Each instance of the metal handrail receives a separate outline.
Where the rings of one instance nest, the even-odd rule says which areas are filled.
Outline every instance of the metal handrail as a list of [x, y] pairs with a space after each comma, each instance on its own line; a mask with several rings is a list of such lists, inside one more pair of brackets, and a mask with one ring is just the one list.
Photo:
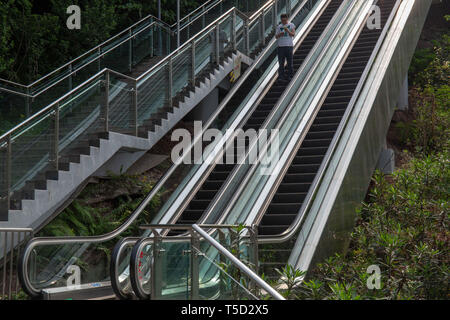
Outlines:
[[200, 235], [222, 254], [227, 257], [230, 261], [246, 275], [251, 279], [259, 286], [277, 300], [285, 300], [285, 298], [278, 292], [260, 277], [252, 270], [243, 263], [217, 241], [213, 238], [199, 226], [197, 224], [193, 224], [192, 229], [196, 231]]
[[[233, 12], [238, 15], [245, 20], [250, 21], [255, 24], [258, 20], [254, 18], [259, 15], [269, 6], [276, 2], [278, 0], [269, 0], [264, 6], [259, 9], [251, 16], [252, 20], [246, 14], [242, 12], [237, 8], [233, 7], [224, 13], [218, 18], [205, 27], [204, 29], [210, 29], [215, 27], [219, 23], [228, 18]], [[184, 50], [191, 45], [192, 42], [198, 39], [201, 39], [208, 36], [208, 35], [201, 32], [195, 35], [164, 58], [138, 77], [137, 80], [140, 80], [160, 67], [160, 66], [169, 61], [178, 53]]]
[[[201, 32], [193, 37], [183, 45], [178, 48], [164, 59], [160, 61], [155, 65], [139, 77], [135, 78], [122, 74], [109, 68], [105, 68], [97, 73], [81, 84], [53, 102], [45, 108], [40, 110], [32, 116], [28, 118], [16, 126], [0, 136], [0, 142], [13, 134], [13, 132], [23, 127], [30, 122], [47, 111], [48, 111], [56, 104], [72, 94], [83, 86], [90, 82], [94, 79], [98, 77], [107, 71], [109, 71], [126, 78], [136, 82], [159, 67], [162, 64], [173, 58], [174, 55], [180, 51], [185, 49], [185, 46], [189, 45], [191, 41], [192, 41], [201, 36]], [[232, 8], [226, 12], [207, 26], [206, 28], [210, 28], [214, 26], [221, 21], [228, 18], [228, 13], [232, 12], [235, 8]], [[27, 94], [21, 94], [32, 98], [36, 96]], [[76, 71], [72, 72], [75, 73]]]
[[[120, 226], [114, 230], [105, 234], [97, 236], [77, 237], [45, 237], [32, 239], [27, 245], [20, 260], [20, 270], [19, 274], [21, 282], [28, 294], [35, 296], [39, 294], [32, 286], [28, 277], [28, 266], [27, 262], [34, 248], [41, 245], [63, 244], [86, 243], [94, 243], [105, 242], [114, 238], [128, 228], [138, 217], [152, 199], [182, 162], [187, 153], [181, 159], [173, 164], [160, 180], [156, 184], [148, 195], [144, 199], [125, 222]], [[260, 54], [253, 63], [238, 80], [207, 122], [202, 131], [191, 143], [190, 148], [193, 148], [200, 140], [203, 134], [213, 123], [215, 118], [225, 107], [235, 93], [248, 77], [264, 56], [264, 54]], [[24, 126], [20, 124], [0, 137], [0, 141], [9, 137], [16, 130]], [[104, 69], [89, 79], [79, 86], [88, 83], [99, 76], [104, 72], [113, 70], [108, 69]], [[39, 115], [43, 114], [46, 111], [41, 111]], [[46, 108], [47, 112], [51, 108]], [[268, 46], [265, 50], [269, 50]]]
[[[105, 51], [104, 51], [94, 59], [91, 60], [79, 68], [74, 69], [63, 77], [52, 83], [36, 93], [33, 94], [16, 92], [12, 90], [4, 88], [0, 88], [1, 91], [5, 91], [7, 92], [16, 94], [33, 99], [39, 96], [53, 87], [65, 80], [69, 77], [78, 73], [81, 69], [102, 58], [106, 54], [114, 50], [124, 43], [130, 40], [127, 38]], [[156, 22], [152, 22], [151, 24], [140, 30], [137, 33], [133, 34], [133, 37], [140, 34], [140, 33], [153, 26], [156, 25]], [[135, 80], [134, 78], [119, 73], [111, 69], [107, 69], [113, 72], [119, 74], [123, 77], [130, 79]]]
[[[40, 110], [31, 116], [5, 133], [0, 136], [0, 144], [9, 137], [12, 137], [13, 133], [14, 133], [23, 127], [30, 123], [41, 115], [49, 111], [56, 105], [63, 100], [82, 88], [83, 87], [105, 73], [106, 71], [110, 71], [117, 74], [121, 74], [108, 68], [104, 68], [104, 69], [95, 74], [73, 89], [56, 100], [50, 104], [46, 107]], [[124, 77], [128, 77], [127, 75], [120, 75]]]
[[321, 182], [327, 169], [334, 151], [336, 148], [350, 117], [352, 111], [354, 107], [375, 59], [393, 20], [401, 4], [402, 0], [397, 0], [397, 1], [391, 13], [372, 53], [354, 92], [352, 97], [340, 123], [327, 151], [315, 177], [311, 185], [311, 190], [308, 194], [293, 223], [281, 234], [268, 236], [260, 235], [257, 241], [262, 244], [275, 243], [280, 243], [288, 241], [296, 234], [303, 222], [306, 216], [306, 212], [310, 209], [317, 193]]

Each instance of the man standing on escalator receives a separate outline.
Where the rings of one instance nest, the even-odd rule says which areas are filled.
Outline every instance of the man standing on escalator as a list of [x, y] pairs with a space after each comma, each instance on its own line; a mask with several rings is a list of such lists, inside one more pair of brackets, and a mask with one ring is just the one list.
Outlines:
[[[278, 49], [279, 71], [279, 78], [283, 80], [290, 81], [293, 75], [293, 38], [295, 35], [295, 25], [288, 20], [288, 14], [281, 14], [281, 24], [278, 25], [276, 32], [276, 38], [278, 41]], [[287, 73], [286, 75], [285, 68], [285, 62], [287, 62]]]

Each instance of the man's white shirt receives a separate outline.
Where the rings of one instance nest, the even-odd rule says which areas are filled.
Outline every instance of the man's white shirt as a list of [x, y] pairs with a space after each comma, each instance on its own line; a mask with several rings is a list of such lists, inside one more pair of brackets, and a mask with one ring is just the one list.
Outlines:
[[280, 24], [277, 26], [277, 30], [276, 34], [284, 33], [283, 34], [279, 39], [278, 37], [278, 46], [280, 47], [284, 47], [288, 46], [293, 47], [293, 39], [288, 32], [284, 30], [285, 25], [287, 27], [289, 31], [293, 32], [295, 29], [295, 25], [292, 23], [285, 24], [287, 25]]

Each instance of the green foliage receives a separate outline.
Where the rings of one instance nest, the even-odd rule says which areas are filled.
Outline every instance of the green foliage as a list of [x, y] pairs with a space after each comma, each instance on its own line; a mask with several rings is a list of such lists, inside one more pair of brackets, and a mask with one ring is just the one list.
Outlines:
[[[450, 112], [449, 59], [450, 37], [445, 33], [439, 41], [435, 41], [433, 49], [424, 49], [416, 51], [409, 74], [415, 86], [410, 90], [410, 101], [413, 119], [397, 123], [396, 132], [402, 145], [411, 151], [404, 151], [405, 164], [391, 175], [387, 176], [379, 172], [375, 173], [367, 201], [359, 208], [356, 226], [351, 234], [349, 250], [343, 255], [337, 254], [325, 260], [308, 273], [305, 281], [298, 281], [303, 273], [288, 266], [278, 272], [285, 286], [276, 285], [288, 299], [302, 299], [354, 300], [363, 299], [449, 299], [449, 289], [450, 236], [449, 225], [450, 173], [449, 144]], [[380, 289], [369, 289], [367, 283], [371, 275], [367, 272], [370, 265], [376, 265], [381, 269]]]
[[414, 88], [410, 90], [410, 106], [415, 120], [408, 122], [400, 122], [396, 124], [398, 133], [402, 144], [410, 149], [415, 149], [419, 152], [423, 152], [427, 154], [437, 151], [441, 151], [448, 147], [450, 131], [450, 86], [446, 85], [435, 87], [427, 85], [424, 89], [418, 88]]
[[[125, 222], [147, 194], [153, 188], [153, 182], [137, 176], [111, 174], [109, 179], [102, 183], [88, 185], [78, 198], [74, 201], [60, 214], [40, 232], [40, 236], [89, 236], [105, 234], [115, 229]], [[130, 229], [125, 232], [123, 236], [135, 234], [139, 225], [145, 223], [149, 223], [160, 207], [161, 203], [160, 195], [156, 195]], [[85, 204], [87, 200], [110, 193], [120, 188], [127, 190], [132, 194], [128, 194], [120, 195], [108, 201], [102, 202], [96, 206]]]
[[[374, 175], [368, 202], [363, 204], [359, 211], [357, 224], [351, 235], [351, 245], [346, 255], [337, 254], [319, 265], [309, 273], [307, 281], [295, 282], [302, 276], [301, 272], [289, 266], [279, 272], [285, 285], [283, 292], [287, 298], [302, 299], [426, 299], [448, 299], [450, 278], [449, 274], [450, 248], [449, 214], [450, 170], [449, 153], [447, 151], [427, 156], [416, 156], [403, 168], [397, 171], [391, 176], [386, 176], [379, 172]], [[367, 284], [368, 275], [367, 268], [371, 265], [378, 265], [381, 270], [381, 289], [368, 289]]]
[[434, 48], [420, 49], [416, 51], [412, 61], [409, 73], [410, 78], [415, 86], [422, 87], [426, 87], [427, 85], [440, 86], [449, 84], [450, 52], [450, 34], [443, 34], [440, 39], [432, 41], [433, 47]]

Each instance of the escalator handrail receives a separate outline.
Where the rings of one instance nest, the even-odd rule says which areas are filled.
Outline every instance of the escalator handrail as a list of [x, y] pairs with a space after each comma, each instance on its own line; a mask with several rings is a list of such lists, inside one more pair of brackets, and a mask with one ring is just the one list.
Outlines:
[[321, 182], [331, 160], [333, 153], [337, 146], [359, 96], [376, 57], [399, 7], [402, 1], [403, 0], [398, 0], [387, 21], [365, 68], [347, 108], [332, 140], [323, 160], [313, 181], [309, 192], [293, 223], [282, 234], [268, 236], [260, 235], [258, 237], [259, 244], [280, 243], [288, 241], [296, 234], [303, 222], [307, 212], [311, 207], [313, 203]]
[[197, 224], [193, 224], [192, 229], [194, 230], [215, 248], [235, 265], [240, 271], [246, 275], [252, 280], [260, 287], [269, 294], [276, 300], [285, 300], [285, 298], [271, 286], [260, 277], [252, 270], [236, 257], [216, 240], [212, 237]]

